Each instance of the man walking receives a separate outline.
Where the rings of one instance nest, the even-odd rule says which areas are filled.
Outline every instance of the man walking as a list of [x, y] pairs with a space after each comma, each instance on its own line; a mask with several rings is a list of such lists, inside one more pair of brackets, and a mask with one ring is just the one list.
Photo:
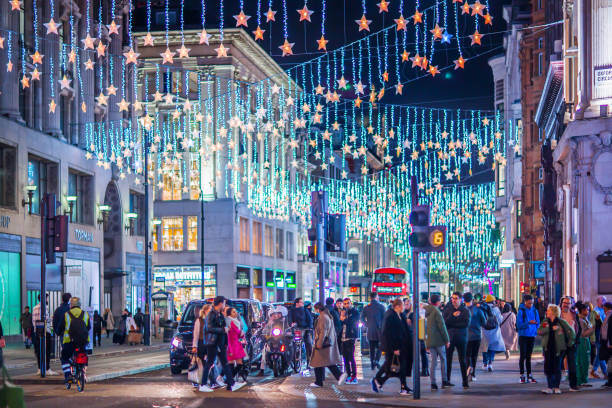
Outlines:
[[[48, 316], [41, 316], [40, 294], [38, 296], [39, 303], [33, 308], [32, 315], [32, 323], [34, 328], [33, 339], [35, 353], [38, 365], [38, 374], [41, 374], [40, 365], [41, 359], [40, 348], [43, 337], [45, 340], [45, 345], [46, 375], [57, 375], [57, 373], [50, 369], [50, 365], [52, 326]], [[48, 306], [48, 294], [45, 299]], [[42, 323], [46, 328], [46, 334]]]
[[436, 382], [436, 367], [438, 358], [440, 358], [442, 382], [442, 388], [450, 385], [447, 379], [446, 349], [450, 346], [448, 333], [441, 313], [439, 309], [440, 301], [440, 295], [436, 294], [431, 294], [429, 304], [425, 306], [426, 328], [427, 334], [425, 344], [431, 355], [431, 365], [430, 369], [431, 387], [432, 391], [438, 389]]
[[452, 361], [454, 350], [456, 347], [460, 365], [462, 380], [462, 384], [464, 388], [469, 388], [467, 377], [466, 359], [465, 361], [468, 333], [468, 328], [470, 321], [470, 314], [468, 310], [462, 302], [462, 297], [460, 292], [454, 292], [451, 297], [451, 302], [445, 307], [443, 315], [450, 339], [450, 345], [447, 351], [447, 380], [449, 387], [454, 385], [450, 383], [451, 377]]
[[519, 335], [518, 340], [520, 356], [519, 358], [520, 380], [521, 384], [538, 382], [533, 377], [531, 373], [531, 358], [534, 346], [535, 339], [540, 323], [539, 314], [535, 307], [533, 297], [529, 294], [525, 294], [522, 302], [519, 307], [516, 322], [516, 327]]
[[312, 351], [312, 337], [313, 321], [312, 316], [309, 311], [305, 310], [303, 298], [299, 297], [294, 300], [294, 307], [289, 310], [288, 317], [288, 323], [296, 327], [301, 330], [306, 350], [307, 360], [309, 362]]
[[466, 292], [463, 296], [465, 304], [471, 315], [470, 324], [468, 330], [468, 340], [466, 350], [466, 355], [467, 375], [469, 380], [476, 381], [476, 376], [475, 371], [478, 354], [482, 338], [482, 327], [485, 323], [486, 319], [484, 314], [480, 307], [473, 303], [473, 296], [470, 292]]
[[357, 310], [353, 308], [352, 301], [348, 298], [343, 299], [343, 308], [341, 311], [340, 321], [341, 319], [340, 348], [341, 354], [343, 358], [346, 372], [348, 376], [346, 383], [349, 384], [358, 384], [356, 363], [354, 355], [355, 351], [355, 342], [358, 332], [359, 314]]
[[33, 330], [32, 317], [29, 306], [25, 306], [24, 313], [21, 314], [20, 321], [25, 349], [30, 349], [32, 342], [32, 334]]
[[367, 331], [367, 338], [369, 343], [370, 353], [371, 369], [381, 368], [379, 362], [381, 355], [380, 340], [385, 311], [385, 307], [378, 300], [378, 295], [375, 291], [370, 294], [370, 303], [365, 306], [361, 314], [361, 319], [365, 324]]

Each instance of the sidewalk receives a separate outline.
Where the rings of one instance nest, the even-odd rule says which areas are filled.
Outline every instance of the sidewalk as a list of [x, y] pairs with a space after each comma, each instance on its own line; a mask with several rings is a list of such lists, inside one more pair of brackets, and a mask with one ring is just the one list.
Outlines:
[[[534, 354], [532, 365], [537, 384], [519, 384], [518, 367], [518, 356], [512, 356], [507, 362], [502, 354], [496, 356], [501, 359], [495, 362], [493, 372], [483, 372], [480, 358], [477, 369], [477, 382], [470, 382], [470, 389], [462, 389], [458, 361], [454, 360], [451, 380], [456, 387], [431, 392], [429, 377], [421, 377], [421, 400], [414, 400], [412, 395], [406, 396], [399, 396], [400, 385], [397, 377], [386, 382], [382, 391], [377, 394], [371, 390], [370, 380], [375, 375], [370, 369], [370, 362], [368, 356], [362, 356], [356, 350], [356, 356], [359, 385], [337, 385], [334, 377], [327, 373], [324, 388], [315, 388], [308, 385], [314, 381], [314, 373], [309, 377], [294, 375], [286, 379], [279, 388], [281, 392], [310, 401], [333, 401], [341, 403], [363, 403], [386, 406], [438, 407], [488, 406], [495, 401], [495, 408], [515, 408], [519, 399], [522, 406], [555, 407], [562, 401], [564, 406], [605, 406], [612, 396], [612, 392], [600, 388], [604, 380], [588, 380], [594, 387], [575, 393], [568, 392], [567, 380], [561, 383], [563, 394], [554, 396], [545, 395], [540, 392], [546, 385], [546, 380], [542, 372], [541, 355]], [[440, 387], [441, 383], [438, 364], [437, 380]], [[412, 377], [408, 377], [408, 385], [412, 388]]]

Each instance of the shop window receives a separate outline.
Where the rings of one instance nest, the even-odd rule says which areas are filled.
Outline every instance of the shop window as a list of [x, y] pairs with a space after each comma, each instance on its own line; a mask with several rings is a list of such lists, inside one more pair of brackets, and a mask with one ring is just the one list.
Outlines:
[[129, 204], [130, 212], [138, 215], [133, 221], [132, 235], [143, 236], [145, 235], [145, 216], [144, 218], [145, 208], [144, 195], [134, 191], [130, 191], [129, 198]]
[[170, 168], [164, 171], [162, 178], [163, 186], [161, 194], [161, 199], [166, 201], [173, 200], [182, 200], [182, 182], [180, 168], [178, 163], [175, 164], [168, 167]]
[[187, 230], [188, 237], [187, 250], [194, 251], [198, 249], [198, 216], [187, 216], [187, 224], [188, 232]]
[[253, 221], [252, 225], [253, 233], [253, 254], [261, 255], [262, 253], [262, 226], [261, 222]]
[[357, 253], [349, 253], [348, 256], [348, 261], [350, 268], [349, 270], [351, 274], [357, 274], [359, 271], [359, 254]]
[[27, 182], [28, 186], [33, 186], [32, 195], [31, 212], [34, 214], [40, 214], [40, 202], [46, 193], [57, 193], [57, 164], [48, 162], [33, 156], [30, 156], [28, 160], [28, 167]]
[[162, 251], [183, 251], [183, 217], [162, 217]]
[[256, 286], [263, 286], [263, 281], [262, 270], [260, 269], [253, 269], [253, 285]]
[[15, 208], [15, 184], [16, 176], [15, 178], [16, 164], [16, 148], [7, 145], [0, 144], [0, 206]]
[[190, 185], [190, 200], [199, 200], [201, 191], [200, 186], [200, 171], [199, 167], [200, 163], [200, 159], [199, 154], [190, 154], [190, 180], [189, 178]]
[[275, 286], [274, 275], [274, 271], [269, 269], [266, 269], [265, 272], [265, 278], [266, 276], [265, 283], [266, 287], [272, 290], [274, 290]]
[[291, 261], [295, 260], [295, 252], [294, 237], [293, 232], [287, 230], [286, 235], [286, 244], [287, 260]]
[[281, 229], [276, 229], [276, 257], [280, 259], [283, 259], [285, 250], [284, 245], [284, 231]]
[[265, 226], [265, 255], [268, 256], [273, 257], [274, 255], [274, 230], [272, 226], [266, 225]]
[[76, 198], [76, 200], [72, 201], [72, 213], [71, 222], [83, 224], [93, 225], [93, 202], [92, 198], [93, 192], [93, 176], [82, 173], [72, 169], [69, 169], [68, 182], [68, 192], [67, 197]]
[[249, 219], [244, 217], [240, 217], [239, 223], [240, 227], [240, 241], [239, 243], [241, 252], [250, 252], [250, 236], [249, 223]]
[[152, 229], [152, 248], [154, 252], [158, 251], [159, 250], [158, 239], [158, 226], [156, 225], [154, 225]]

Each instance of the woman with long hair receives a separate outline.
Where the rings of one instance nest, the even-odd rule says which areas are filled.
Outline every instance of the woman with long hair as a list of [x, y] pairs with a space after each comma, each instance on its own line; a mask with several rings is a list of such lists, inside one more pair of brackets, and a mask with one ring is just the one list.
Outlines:
[[334, 326], [332, 316], [325, 306], [319, 301], [314, 307], [315, 311], [319, 313], [319, 317], [317, 318], [314, 330], [314, 345], [310, 365], [314, 368], [315, 374], [315, 382], [311, 384], [311, 387], [322, 387], [325, 374], [325, 368], [327, 367], [338, 381], [338, 385], [343, 384], [347, 377], [347, 373], [341, 373], [337, 365], [341, 364], [341, 359], [337, 343], [337, 335]]
[[239, 314], [235, 308], [227, 307], [225, 313], [225, 317], [226, 323], [229, 328], [228, 337], [227, 358], [229, 366], [233, 366], [232, 376], [236, 378], [236, 374], [240, 371], [240, 367], [243, 363], [243, 359], [246, 355], [241, 340], [245, 334], [241, 328], [242, 326]]
[[[204, 337], [206, 317], [210, 311], [212, 305], [208, 304], [204, 304], [196, 313], [198, 316], [195, 321], [193, 332], [192, 353], [197, 355], [199, 361], [197, 362], [198, 366], [203, 365], [206, 360], [206, 352], [207, 348], [204, 343], [205, 335]], [[210, 370], [211, 383], [214, 384], [214, 370]], [[202, 379], [200, 379], [200, 384], [202, 384]]]

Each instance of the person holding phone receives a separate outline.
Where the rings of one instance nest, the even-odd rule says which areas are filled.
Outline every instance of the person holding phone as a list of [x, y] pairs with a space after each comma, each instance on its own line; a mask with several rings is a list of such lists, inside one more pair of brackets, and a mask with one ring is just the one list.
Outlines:
[[534, 305], [534, 298], [529, 294], [525, 294], [519, 308], [516, 318], [516, 328], [518, 332], [518, 340], [520, 356], [519, 357], [520, 381], [521, 384], [538, 382], [532, 377], [531, 362], [531, 358], [537, 333], [540, 323], [539, 314]]

